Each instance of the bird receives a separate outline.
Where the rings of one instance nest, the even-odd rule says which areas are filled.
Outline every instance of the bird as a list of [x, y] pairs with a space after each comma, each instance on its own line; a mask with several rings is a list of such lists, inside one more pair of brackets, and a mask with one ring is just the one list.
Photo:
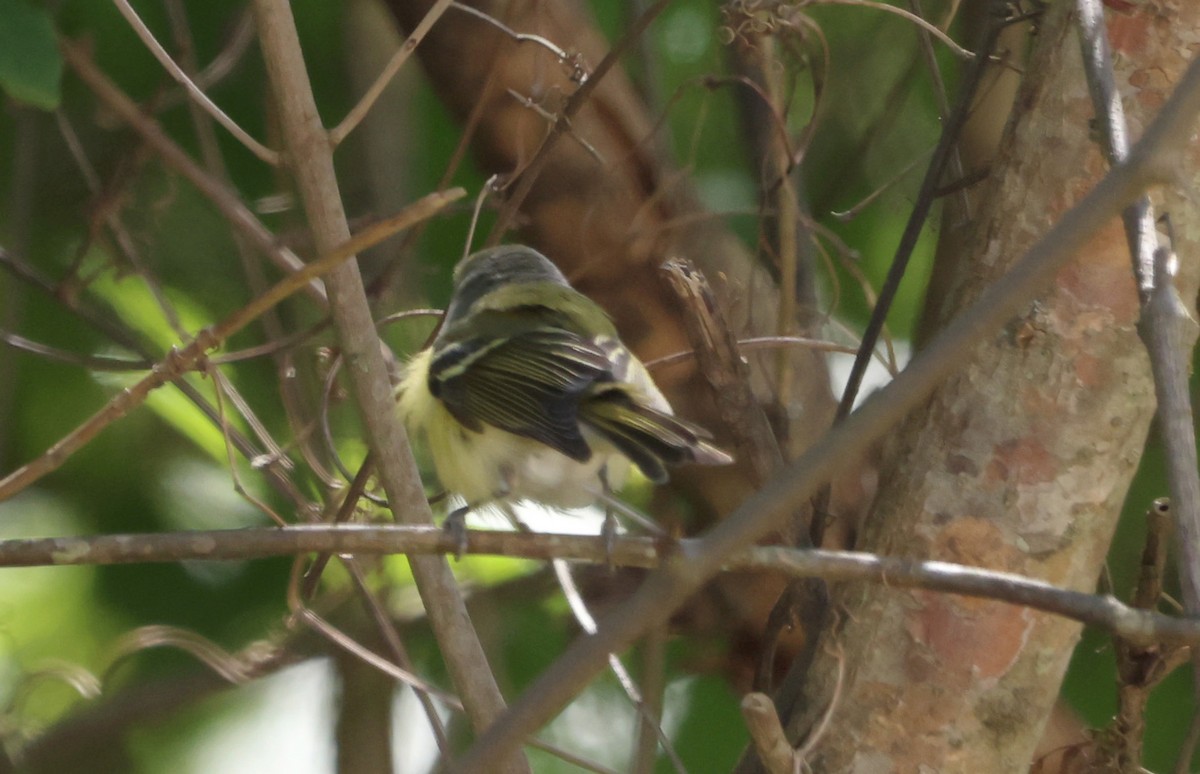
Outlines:
[[[462, 520], [468, 511], [491, 504], [533, 501], [556, 509], [588, 506], [622, 487], [633, 465], [651, 482], [665, 483], [668, 468], [682, 464], [725, 465], [734, 459], [713, 443], [709, 431], [676, 416], [644, 365], [622, 342], [612, 321], [599, 305], [572, 287], [563, 274], [547, 257], [525, 245], [501, 245], [470, 254], [454, 268], [452, 297], [435, 338], [406, 364], [398, 388], [399, 412], [411, 435], [425, 438], [440, 484], [467, 502], [445, 522], [465, 539]], [[606, 509], [605, 532], [611, 541], [616, 526], [611, 510]]]

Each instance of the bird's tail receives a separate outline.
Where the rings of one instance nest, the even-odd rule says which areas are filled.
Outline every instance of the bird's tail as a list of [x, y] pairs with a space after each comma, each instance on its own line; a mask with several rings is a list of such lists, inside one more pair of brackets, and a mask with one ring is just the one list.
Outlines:
[[684, 464], [721, 465], [731, 463], [734, 458], [711, 443], [711, 435], [701, 427], [664, 412], [638, 403], [622, 390], [611, 388], [585, 400], [580, 404], [579, 419], [604, 437], [635, 464], [648, 479], [660, 484], [667, 479], [666, 467]]

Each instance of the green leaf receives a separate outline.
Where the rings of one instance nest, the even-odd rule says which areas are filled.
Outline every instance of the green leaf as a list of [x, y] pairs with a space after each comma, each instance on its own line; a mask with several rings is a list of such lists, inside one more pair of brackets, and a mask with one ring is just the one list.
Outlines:
[[0, 0], [0, 86], [13, 98], [47, 110], [57, 108], [61, 98], [62, 61], [58, 50], [51, 16], [46, 9], [35, 7], [22, 0]]

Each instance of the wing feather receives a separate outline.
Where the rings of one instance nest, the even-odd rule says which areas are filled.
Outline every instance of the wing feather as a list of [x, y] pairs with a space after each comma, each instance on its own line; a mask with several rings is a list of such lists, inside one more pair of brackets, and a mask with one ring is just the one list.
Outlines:
[[605, 352], [581, 336], [561, 328], [537, 327], [499, 337], [479, 337], [449, 344], [436, 355], [430, 367], [429, 388], [458, 420], [471, 429], [480, 430], [480, 422], [541, 442], [580, 462], [589, 459], [592, 453], [581, 432], [578, 416], [580, 399], [594, 383], [611, 379], [611, 367]]

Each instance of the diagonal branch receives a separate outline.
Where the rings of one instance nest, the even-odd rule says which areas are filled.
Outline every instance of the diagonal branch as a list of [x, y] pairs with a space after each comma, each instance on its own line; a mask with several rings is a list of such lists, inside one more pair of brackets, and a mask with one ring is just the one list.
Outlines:
[[[369, 446], [395, 518], [411, 524], [432, 524], [432, 518], [408, 440], [399, 422], [381, 342], [376, 332], [361, 276], [355, 263], [343, 263], [326, 276], [331, 315]], [[280, 122], [293, 173], [316, 246], [322, 252], [331, 251], [350, 236], [342, 204], [327, 133], [320, 122], [288, 0], [255, 0], [253, 5], [269, 80], [278, 106]], [[480, 733], [504, 713], [505, 704], [466, 608], [464, 598], [444, 557], [413, 557], [410, 561], [416, 584], [448, 670], [474, 728]], [[488, 770], [522, 772], [530, 769], [523, 755], [508, 752], [489, 761]]]
[[[185, 178], [210, 200], [238, 233], [285, 271], [296, 271], [303, 263], [292, 251], [278, 244], [275, 236], [254, 214], [226, 184], [207, 172], [167, 135], [156, 121], [142, 111], [138, 105], [95, 65], [82, 47], [65, 39], [60, 39], [59, 47], [65, 61], [103, 104], [138, 134], [143, 141], [157, 152], [167, 166]], [[308, 293], [324, 304], [323, 292], [316, 285]]]
[[630, 27], [566, 102], [546, 137], [529, 163], [521, 172], [514, 189], [507, 198], [498, 216], [487, 241], [488, 245], [496, 245], [513, 223], [516, 215], [542, 170], [550, 160], [550, 152], [559, 138], [571, 129], [571, 118], [588, 100], [602, 79], [616, 64], [627, 48], [642, 35], [651, 22], [664, 11], [670, 0], [659, 0], [639, 15]]
[[349, 112], [341, 122], [328, 133], [330, 143], [334, 148], [341, 144], [366, 116], [370, 109], [383, 93], [385, 89], [439, 18], [453, 5], [453, 0], [438, 0], [422, 20], [412, 31], [389, 61], [378, 77], [356, 105]]

